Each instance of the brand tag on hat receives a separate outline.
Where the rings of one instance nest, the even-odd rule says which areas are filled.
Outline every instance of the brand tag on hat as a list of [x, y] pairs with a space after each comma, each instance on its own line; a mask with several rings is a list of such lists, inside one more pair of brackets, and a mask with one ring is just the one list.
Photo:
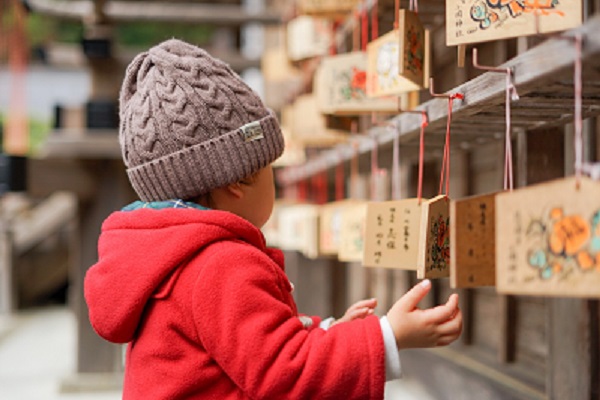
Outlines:
[[245, 125], [240, 128], [242, 132], [245, 142], [248, 142], [264, 138], [264, 133], [259, 121], [255, 121]]

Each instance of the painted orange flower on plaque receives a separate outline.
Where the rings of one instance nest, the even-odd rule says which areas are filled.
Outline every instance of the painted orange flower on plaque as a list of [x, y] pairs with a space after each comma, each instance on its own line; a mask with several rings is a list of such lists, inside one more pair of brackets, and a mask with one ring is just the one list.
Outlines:
[[532, 221], [528, 230], [528, 234], [546, 236], [544, 243], [547, 243], [547, 247], [532, 250], [529, 255], [529, 265], [540, 269], [540, 275], [544, 280], [559, 274], [566, 274], [571, 269], [576, 267], [583, 271], [600, 270], [600, 211], [595, 212], [590, 221], [577, 214], [565, 216], [562, 208], [558, 207], [550, 210], [547, 220], [541, 219]]
[[589, 252], [585, 251], [582, 251], [577, 254], [576, 258], [578, 264], [582, 270], [587, 270], [593, 268], [595, 264], [595, 260], [592, 257]]
[[550, 250], [556, 254], [565, 254], [569, 256], [576, 254], [588, 241], [591, 235], [589, 223], [579, 215], [571, 215], [561, 219], [554, 224], [549, 239]]

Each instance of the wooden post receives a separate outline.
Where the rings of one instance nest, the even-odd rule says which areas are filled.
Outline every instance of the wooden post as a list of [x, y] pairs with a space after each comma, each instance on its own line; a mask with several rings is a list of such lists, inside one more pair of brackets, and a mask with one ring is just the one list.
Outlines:
[[90, 325], [88, 310], [83, 294], [83, 280], [88, 269], [98, 261], [97, 245], [102, 223], [111, 212], [118, 210], [135, 199], [135, 195], [132, 190], [127, 179], [122, 161], [114, 159], [79, 160], [78, 165], [89, 172], [96, 184], [95, 196], [86, 201], [79, 201], [77, 224], [74, 230], [77, 251], [73, 255], [73, 267], [70, 274], [72, 281], [69, 300], [77, 321], [77, 349], [76, 370], [74, 376], [62, 378], [60, 391], [65, 392], [85, 391], [90, 389], [117, 390], [122, 382], [123, 360], [123, 347], [110, 343], [99, 337]]
[[75, 286], [78, 297], [74, 298], [78, 325], [78, 337], [77, 372], [82, 373], [101, 373], [122, 371], [121, 347], [107, 342], [98, 336], [91, 327], [87, 307], [83, 298], [83, 280], [87, 271], [98, 260], [97, 243], [101, 225], [106, 217], [112, 212], [116, 211], [133, 200], [134, 196], [130, 188], [121, 161], [104, 161], [92, 162], [87, 165], [94, 171], [98, 188], [95, 198], [87, 204], [81, 204], [79, 212], [80, 242], [81, 253]]
[[347, 290], [348, 272], [345, 263], [340, 262], [333, 258], [329, 260], [329, 266], [331, 269], [331, 295], [332, 313], [337, 319], [344, 314], [348, 306], [346, 303], [347, 297]]
[[16, 299], [15, 286], [13, 272], [13, 245], [12, 234], [9, 220], [3, 216], [1, 216], [0, 225], [0, 315], [7, 315], [13, 312], [16, 307]]
[[[597, 340], [597, 321], [595, 336], [591, 329], [591, 321], [594, 317], [590, 311], [589, 302], [584, 300], [563, 298], [548, 301], [548, 343], [549, 351], [547, 381], [547, 397], [552, 400], [567, 399], [590, 399], [599, 397], [592, 397], [592, 385], [596, 386], [597, 393], [598, 378], [597, 359], [594, 372], [592, 366], [593, 358], [598, 357]], [[594, 341], [596, 345], [595, 353], [593, 345]]]

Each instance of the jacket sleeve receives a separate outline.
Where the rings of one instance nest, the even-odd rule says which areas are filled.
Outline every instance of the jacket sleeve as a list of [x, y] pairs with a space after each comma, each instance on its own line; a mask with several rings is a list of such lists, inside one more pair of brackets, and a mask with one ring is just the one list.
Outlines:
[[201, 255], [204, 265], [196, 283], [193, 296], [194, 318], [198, 334], [204, 348], [226, 373], [250, 398], [333, 399], [383, 399], [385, 376], [385, 351], [379, 319], [374, 316], [337, 325], [328, 330], [304, 328], [297, 315], [287, 279], [282, 269], [263, 253], [249, 245], [229, 243], [230, 246], [215, 244]]

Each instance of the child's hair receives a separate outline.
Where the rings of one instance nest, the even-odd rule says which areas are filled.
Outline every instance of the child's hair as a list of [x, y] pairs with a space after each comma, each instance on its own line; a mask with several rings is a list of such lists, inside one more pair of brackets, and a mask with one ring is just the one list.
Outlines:
[[279, 124], [273, 112], [265, 107], [256, 93], [225, 63], [212, 57], [205, 50], [173, 38], [138, 55], [127, 68], [120, 96], [120, 142], [129, 180], [142, 201], [156, 201], [172, 199], [193, 199], [208, 193], [213, 189], [246, 179], [278, 158], [283, 152], [284, 143]]

